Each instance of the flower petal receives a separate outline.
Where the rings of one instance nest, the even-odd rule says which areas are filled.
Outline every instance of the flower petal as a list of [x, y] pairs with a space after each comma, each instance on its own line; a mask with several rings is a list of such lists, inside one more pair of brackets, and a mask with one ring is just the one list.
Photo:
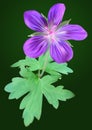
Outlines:
[[36, 31], [41, 32], [43, 31], [45, 26], [47, 26], [47, 22], [45, 18], [38, 12], [34, 10], [28, 10], [30, 11], [25, 11], [24, 14], [24, 21], [27, 26], [31, 29]]
[[67, 25], [66, 25], [60, 28], [59, 29], [57, 33], [57, 36], [62, 38], [64, 40], [79, 40], [77, 41], [82, 40], [83, 40], [87, 37], [87, 33], [80, 25], [76, 25], [71, 24]]
[[48, 23], [51, 25], [58, 25], [62, 20], [65, 10], [65, 5], [60, 3], [58, 3], [54, 5], [50, 8], [48, 15]]
[[23, 48], [25, 55], [31, 58], [36, 58], [40, 56], [41, 55], [46, 52], [48, 45], [46, 41], [44, 40], [43, 36], [35, 36], [27, 40], [24, 44]]
[[72, 59], [73, 55], [73, 53], [72, 49], [69, 44], [63, 41], [60, 41], [60, 42], [52, 44], [51, 44], [50, 48], [50, 52], [52, 59], [56, 61], [58, 63], [64, 63]]

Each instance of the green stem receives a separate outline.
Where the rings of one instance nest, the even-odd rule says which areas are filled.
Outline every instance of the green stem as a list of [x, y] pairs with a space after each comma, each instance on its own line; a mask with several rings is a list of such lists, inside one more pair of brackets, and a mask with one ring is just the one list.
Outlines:
[[48, 53], [49, 55], [48, 51], [46, 54], [45, 61], [43, 65], [42, 71], [41, 74], [39, 69], [38, 74], [38, 76], [41, 78], [43, 75], [46, 69], [46, 68], [48, 61]]

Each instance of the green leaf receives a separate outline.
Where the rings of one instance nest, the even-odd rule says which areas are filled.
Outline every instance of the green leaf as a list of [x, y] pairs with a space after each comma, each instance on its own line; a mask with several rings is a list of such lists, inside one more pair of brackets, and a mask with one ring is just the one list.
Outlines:
[[[34, 118], [37, 118], [39, 120], [41, 115], [42, 107], [42, 98], [43, 96], [42, 87], [46, 85], [51, 84], [57, 81], [59, 79], [55, 76], [49, 76], [51, 75], [46, 76], [41, 79], [38, 78], [33, 72], [28, 69], [30, 68], [24, 68], [26, 67], [22, 66], [20, 68], [20, 75], [23, 77], [16, 77], [12, 79], [12, 82], [5, 86], [5, 91], [10, 93], [9, 95], [9, 99], [18, 99], [24, 95], [26, 94], [26, 95], [23, 99], [20, 104], [20, 109], [24, 109], [23, 113], [23, 117], [25, 126], [27, 126], [33, 122]], [[44, 82], [45, 81], [47, 82]]]
[[[22, 73], [24, 73], [23, 70], [23, 68], [26, 68], [29, 72], [30, 74], [31, 71], [35, 71], [40, 70], [40, 72], [43, 68], [43, 67], [45, 60], [45, 55], [41, 55], [43, 56], [40, 56], [38, 60], [33, 58], [30, 58], [26, 57], [25, 60], [21, 60], [12, 65], [12, 67], [20, 67], [18, 68], [22, 69]], [[57, 76], [59, 80], [60, 77], [61, 79], [61, 74], [66, 74], [74, 72], [71, 70], [73, 69], [70, 69], [67, 65], [67, 63], [59, 64], [55, 62], [54, 63], [49, 53], [48, 51], [47, 53], [48, 61], [47, 65], [45, 69], [45, 72], [49, 73], [51, 75]], [[20, 70], [20, 72], [21, 77], [22, 75]]]
[[20, 78], [16, 77], [18, 78], [13, 78], [12, 82], [5, 87], [5, 91], [10, 92], [12, 93], [9, 95], [9, 99], [17, 99], [24, 95], [25, 94], [30, 91], [31, 87], [30, 89], [29, 83], [31, 83], [25, 79]]
[[10, 93], [9, 95], [9, 99], [18, 99], [24, 95], [26, 95], [25, 96], [21, 102], [19, 107], [20, 109], [24, 109], [22, 117], [23, 117], [25, 126], [29, 126], [33, 121], [35, 117], [37, 119], [39, 120], [41, 116], [42, 111], [42, 107], [43, 93], [44, 95], [49, 103], [49, 104], [53, 105], [53, 107], [57, 109], [59, 105], [59, 100], [64, 101], [73, 97], [74, 95], [71, 91], [64, 89], [63, 90], [63, 86], [54, 87], [52, 84], [56, 82], [58, 79], [58, 77], [54, 75], [53, 76], [47, 75], [41, 78], [41, 79], [27, 68], [26, 68], [22, 66], [20, 71], [20, 75], [23, 77], [17, 77], [12, 79], [12, 82], [5, 86], [5, 91]]
[[[24, 78], [17, 77], [12, 79], [12, 82], [7, 85], [6, 84], [5, 90], [6, 92], [10, 92], [9, 99], [18, 99], [25, 94], [27, 94], [22, 101], [20, 105], [20, 109], [24, 109], [23, 116], [25, 126], [28, 126], [31, 122], [32, 124], [32, 122], [35, 116], [39, 121], [41, 115], [42, 107], [42, 95], [41, 88], [39, 84], [39, 81], [36, 75], [32, 73], [29, 74], [29, 70], [28, 72], [25, 67], [25, 73], [24, 72], [24, 69], [20, 70], [23, 71], [23, 72], [21, 72]], [[25, 76], [23, 75], [25, 74]]]
[[[27, 72], [26, 72], [24, 77], [26, 78], [22, 78], [18, 77], [12, 79], [12, 82], [7, 85], [6, 84], [5, 91], [12, 93], [9, 95], [9, 99], [15, 99], [13, 98], [18, 99], [19, 99], [19, 98], [33, 89], [34, 83], [34, 78], [36, 81], [37, 77], [36, 78], [35, 74]], [[27, 74], [27, 78], [26, 76]]]
[[74, 97], [74, 95], [70, 90], [64, 89], [63, 90], [63, 86], [54, 87], [53, 85], [45, 85], [43, 88], [43, 93], [50, 105], [51, 104], [56, 110], [58, 108], [59, 104], [59, 100], [63, 101], [67, 101], [65, 100], [70, 99]]
[[10, 66], [13, 67], [22, 67], [20, 66], [26, 67], [30, 67], [28, 68], [32, 71], [35, 71], [39, 69], [39, 64], [37, 60], [33, 58], [26, 57], [24, 60], [20, 60], [12, 65]]
[[58, 73], [64, 74], [68, 75], [66, 74], [71, 73], [74, 71], [68, 67], [67, 68], [67, 63], [59, 64], [55, 63], [57, 62], [53, 62], [49, 64], [48, 63], [46, 70], [46, 72], [52, 74], [53, 76], [53, 73], [59, 74]]
[[48, 75], [44, 76], [41, 80], [43, 85], [44, 84], [45, 85], [52, 84], [58, 80], [57, 76], [53, 76]]
[[57, 96], [58, 99], [62, 101], [67, 101], [65, 100], [70, 99], [74, 97], [76, 95], [74, 93], [69, 90], [63, 88], [65, 87], [62, 86], [57, 86], [55, 92]]
[[35, 78], [35, 74], [31, 71], [30, 70], [29, 68], [24, 68], [26, 67], [22, 66], [21, 65], [19, 74], [23, 77], [27, 79], [34, 79]]
[[[23, 96], [24, 96], [23, 99], [20, 104], [20, 109], [24, 109], [22, 117], [23, 117], [24, 123], [25, 126], [29, 126], [33, 121], [35, 117], [37, 119], [39, 120], [41, 116], [42, 111], [42, 107], [43, 95], [45, 96], [49, 104], [50, 104], [56, 109], [58, 108], [59, 104], [59, 100], [64, 101], [73, 97], [74, 97], [74, 94], [69, 90], [63, 88], [65, 87], [61, 86], [58, 86], [56, 87], [52, 84], [59, 80], [60, 79], [61, 79], [62, 74], [66, 74], [74, 72], [67, 66], [67, 63], [61, 64], [57, 64], [55, 61], [54, 63], [52, 59], [49, 54], [48, 52], [47, 54], [48, 62], [46, 65], [45, 72], [48, 72], [45, 74], [46, 75], [41, 77], [37, 72], [36, 74], [37, 70], [42, 71], [45, 59], [45, 55], [43, 55], [37, 59], [29, 58], [27, 57], [23, 60], [21, 60], [12, 65], [12, 67], [19, 67], [20, 69], [19, 73], [21, 77], [16, 77], [12, 79], [11, 83], [7, 84], [5, 87], [5, 91], [10, 93], [9, 95], [9, 99], [18, 99]], [[36, 72], [34, 73], [33, 71], [34, 71]]]
[[61, 91], [58, 91], [58, 99], [62, 101], [67, 101], [65, 100], [70, 99], [74, 97], [76, 95], [74, 93], [69, 90], [65, 89]]
[[32, 123], [35, 116], [38, 120], [39, 120], [41, 116], [42, 108], [42, 95], [41, 88], [39, 84], [37, 84], [39, 85], [35, 84], [33, 91], [25, 97], [22, 101], [20, 105], [20, 109], [24, 109], [23, 114], [24, 122], [25, 126], [31, 125], [29, 124]]
[[48, 85], [43, 88], [43, 93], [49, 103], [49, 104], [53, 105], [53, 107], [57, 109], [59, 105], [58, 99], [57, 98], [55, 94], [55, 90], [54, 86]]

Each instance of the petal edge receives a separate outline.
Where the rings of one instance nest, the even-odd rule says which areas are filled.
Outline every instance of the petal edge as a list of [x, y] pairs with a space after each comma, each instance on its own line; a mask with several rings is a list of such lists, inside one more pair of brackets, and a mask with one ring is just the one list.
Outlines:
[[47, 49], [48, 44], [47, 43], [43, 38], [42, 36], [35, 36], [33, 37], [28, 39], [24, 44], [23, 48], [25, 55], [31, 58], [36, 58], [45, 53]]
[[50, 50], [50, 54], [53, 60], [54, 60], [58, 63], [64, 63], [71, 60], [73, 56], [73, 51], [69, 44], [63, 41], [60, 41], [60, 43], [55, 43], [51, 45]]
[[[59, 29], [57, 34], [60, 38], [61, 36], [63, 40], [78, 40], [76, 41], [84, 40], [87, 36], [88, 35], [85, 29], [79, 25], [71, 24], [69, 24], [64, 26], [60, 28]], [[64, 33], [63, 34], [63, 32], [64, 32]]]
[[60, 3], [58, 3], [54, 5], [50, 8], [48, 15], [48, 21], [49, 25], [53, 25], [51, 26], [56, 25], [57, 27], [58, 23], [59, 25], [62, 20], [65, 10], [65, 5]]
[[27, 26], [31, 29], [36, 31], [41, 32], [44, 30], [44, 26], [47, 26], [47, 22], [45, 18], [38, 12], [34, 10], [27, 10], [29, 11], [25, 11], [24, 14], [24, 21]]

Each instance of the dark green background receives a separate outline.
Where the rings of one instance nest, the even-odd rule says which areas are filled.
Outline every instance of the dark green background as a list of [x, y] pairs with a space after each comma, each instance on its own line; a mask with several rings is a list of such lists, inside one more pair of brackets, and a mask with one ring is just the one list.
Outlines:
[[[0, 3], [0, 32], [1, 30], [0, 37], [0, 126], [2, 130], [7, 130], [5, 129], [14, 130], [12, 129], [21, 130], [42, 130], [47, 129], [47, 130], [51, 129], [56, 130], [79, 130], [84, 129], [82, 130], [87, 130], [91, 129], [92, 125], [90, 118], [92, 117], [92, 110], [91, 112], [92, 106], [92, 83], [91, 85], [92, 79], [92, 43], [91, 37], [92, 33], [92, 8], [90, 0], [1, 0]], [[76, 97], [66, 102], [60, 102], [60, 107], [56, 111], [51, 105], [50, 106], [44, 98], [43, 106], [43, 110], [42, 115], [40, 121], [34, 120], [34, 122], [29, 127], [25, 128], [23, 124], [23, 121], [21, 117], [22, 113], [18, 108], [21, 100], [16, 101], [16, 100], [9, 101], [8, 98], [8, 94], [3, 90], [5, 85], [9, 82], [10, 82], [11, 78], [15, 76], [18, 76], [18, 71], [19, 70], [10, 68], [10, 65], [20, 59], [22, 59], [25, 57], [22, 48], [24, 42], [27, 38], [28, 33], [29, 34], [33, 32], [32, 31], [26, 27], [23, 21], [23, 12], [26, 10], [32, 10], [32, 9], [40, 11], [38, 12], [43, 12], [46, 16], [50, 7], [57, 2], [61, 2], [66, 4], [66, 10], [63, 21], [64, 20], [66, 20], [70, 18], [72, 19], [71, 23], [79, 24], [84, 27], [87, 31], [89, 36], [86, 40], [77, 42], [75, 41], [71, 41], [71, 42], [74, 46], [73, 51], [74, 49], [74, 58], [69, 62], [69, 66], [74, 70], [74, 73], [67, 76], [63, 76], [62, 84], [68, 89], [72, 90], [76, 95]]]

